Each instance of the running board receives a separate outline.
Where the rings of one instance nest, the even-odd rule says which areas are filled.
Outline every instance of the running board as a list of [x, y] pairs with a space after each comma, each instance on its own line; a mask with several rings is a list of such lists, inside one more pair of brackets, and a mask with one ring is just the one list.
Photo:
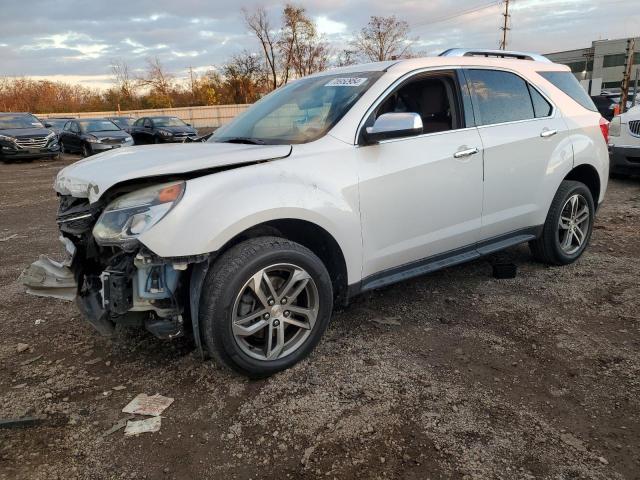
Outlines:
[[434, 272], [444, 268], [468, 262], [519, 244], [533, 240], [539, 237], [543, 227], [539, 226], [521, 230], [497, 237], [469, 246], [447, 252], [371, 275], [358, 284], [349, 286], [349, 298], [363, 292], [389, 285], [412, 278]]

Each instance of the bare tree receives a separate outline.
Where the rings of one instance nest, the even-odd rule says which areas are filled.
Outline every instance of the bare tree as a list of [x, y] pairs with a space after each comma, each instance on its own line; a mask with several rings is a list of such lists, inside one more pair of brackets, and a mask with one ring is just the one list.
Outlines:
[[352, 43], [353, 49], [359, 54], [371, 61], [379, 61], [390, 60], [410, 56], [410, 43], [418, 39], [408, 39], [409, 27], [407, 21], [399, 20], [394, 16], [387, 17], [371, 16], [367, 25], [363, 27]]
[[134, 107], [135, 101], [136, 82], [130, 72], [128, 64], [121, 59], [111, 61], [111, 69], [115, 85], [115, 92], [117, 100], [117, 109], [119, 110], [122, 105], [125, 109]]
[[246, 23], [249, 28], [256, 36], [261, 45], [263, 51], [266, 68], [269, 74], [269, 79], [272, 89], [276, 89], [280, 84], [278, 72], [279, 55], [278, 46], [278, 38], [277, 34], [273, 33], [266, 11], [263, 7], [259, 7], [252, 14], [245, 8], [241, 9]]
[[235, 103], [252, 103], [259, 99], [264, 91], [265, 77], [265, 72], [258, 56], [245, 51], [240, 54], [235, 55], [223, 66], [222, 71], [227, 92], [228, 101]]
[[287, 4], [283, 11], [283, 24], [282, 33], [279, 45], [286, 60], [285, 83], [291, 73], [297, 77], [302, 77], [326, 69], [330, 53], [330, 49], [327, 43], [318, 35], [316, 27], [312, 20], [308, 17], [304, 8]]
[[336, 66], [340, 67], [353, 65], [357, 63], [357, 52], [351, 49], [346, 48], [339, 52], [336, 59]]
[[157, 57], [147, 59], [147, 70], [144, 76], [138, 79], [139, 85], [149, 88], [151, 94], [157, 97], [157, 101], [167, 107], [171, 108], [173, 103], [172, 100], [173, 75], [167, 72]]

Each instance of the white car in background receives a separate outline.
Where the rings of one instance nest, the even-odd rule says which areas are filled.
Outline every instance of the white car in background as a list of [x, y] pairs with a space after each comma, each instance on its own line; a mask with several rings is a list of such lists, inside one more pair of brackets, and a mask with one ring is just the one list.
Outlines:
[[162, 339], [181, 335], [189, 324], [197, 348], [237, 371], [253, 377], [269, 375], [295, 364], [314, 350], [329, 322], [335, 302], [346, 303], [354, 295], [476, 258], [527, 241], [535, 258], [550, 265], [574, 263], [588, 245], [597, 208], [606, 193], [609, 163], [606, 139], [608, 126], [568, 68], [531, 53], [453, 49], [438, 57], [391, 61], [345, 67], [296, 80], [266, 96], [203, 143], [146, 146], [103, 153], [63, 168], [54, 183], [60, 202], [57, 221], [70, 257], [64, 266], [42, 258], [24, 273], [23, 281], [32, 293], [75, 298], [85, 318], [106, 335], [118, 324], [142, 325]]
[[640, 174], [640, 106], [637, 106], [620, 115], [614, 117], [610, 125], [610, 137], [609, 141], [610, 159], [610, 170], [612, 174], [619, 175], [623, 175]]

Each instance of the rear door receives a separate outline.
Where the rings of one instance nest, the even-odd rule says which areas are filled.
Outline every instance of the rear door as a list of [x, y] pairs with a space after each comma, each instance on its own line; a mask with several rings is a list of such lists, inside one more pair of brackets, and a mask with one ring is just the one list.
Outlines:
[[478, 68], [465, 70], [469, 85], [476, 119], [484, 150], [484, 182], [482, 224], [479, 241], [483, 241], [504, 235], [529, 235], [535, 233], [535, 228], [543, 225], [557, 185], [547, 180], [560, 167], [573, 162], [573, 153], [566, 126], [561, 114], [541, 92], [519, 75], [508, 71]]

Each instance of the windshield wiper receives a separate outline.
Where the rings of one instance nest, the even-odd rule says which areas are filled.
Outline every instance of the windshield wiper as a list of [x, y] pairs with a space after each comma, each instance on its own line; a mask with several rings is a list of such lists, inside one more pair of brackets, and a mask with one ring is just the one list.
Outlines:
[[243, 144], [264, 145], [265, 141], [260, 139], [247, 137], [232, 137], [221, 141], [221, 143], [234, 143]]

